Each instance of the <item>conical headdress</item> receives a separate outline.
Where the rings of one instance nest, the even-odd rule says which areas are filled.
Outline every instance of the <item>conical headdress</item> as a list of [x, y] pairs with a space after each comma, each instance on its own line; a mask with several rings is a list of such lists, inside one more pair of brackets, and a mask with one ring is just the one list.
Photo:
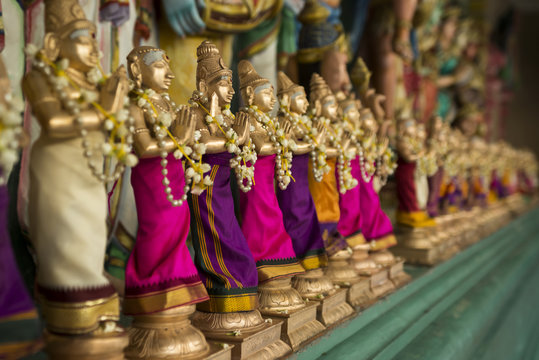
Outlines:
[[246, 60], [241, 60], [238, 65], [238, 72], [240, 84], [240, 89], [243, 89], [249, 86], [253, 87], [253, 89], [263, 84], [269, 83], [269, 80], [262, 77], [258, 74], [250, 62]]
[[197, 47], [197, 64], [196, 77], [197, 85], [202, 80], [208, 82], [220, 76], [225, 76], [232, 77], [232, 71], [225, 65], [218, 49], [212, 42], [205, 40]]
[[77, 0], [45, 0], [45, 33], [55, 33], [59, 38], [64, 38], [70, 35], [73, 31], [87, 29], [95, 32], [96, 28], [94, 24], [88, 20], [87, 20], [83, 10]]
[[316, 100], [321, 100], [326, 97], [333, 94], [330, 89], [325, 80], [317, 73], [313, 73], [310, 83], [310, 102], [314, 102]]
[[299, 85], [294, 83], [284, 72], [280, 71], [278, 73], [278, 96], [280, 97], [284, 94], [292, 95], [293, 94], [300, 91], [304, 91], [303, 87]]

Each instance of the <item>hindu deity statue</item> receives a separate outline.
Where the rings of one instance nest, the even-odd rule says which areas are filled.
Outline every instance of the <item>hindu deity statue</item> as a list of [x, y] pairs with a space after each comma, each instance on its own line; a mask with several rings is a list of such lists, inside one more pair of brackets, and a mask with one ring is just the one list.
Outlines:
[[297, 145], [293, 153], [293, 166], [290, 172], [293, 179], [285, 189], [277, 188], [277, 197], [283, 216], [285, 229], [291, 238], [295, 253], [306, 273], [297, 275], [293, 280], [294, 286], [304, 298], [315, 299], [335, 292], [332, 281], [323, 274], [323, 268], [327, 266], [327, 256], [314, 202], [309, 189], [309, 171], [315, 171], [315, 178], [321, 178], [325, 172], [329, 171], [326, 161], [326, 154], [323, 145], [327, 132], [322, 122], [315, 123], [306, 115], [309, 104], [303, 87], [292, 82], [282, 71], [278, 73], [278, 96], [280, 104], [280, 110], [278, 115], [280, 123], [290, 122], [292, 126], [292, 138]]
[[[108, 353], [121, 353], [127, 342], [125, 335], [114, 324], [119, 318], [119, 297], [104, 275], [103, 267], [107, 237], [107, 198], [103, 182], [117, 181], [126, 165], [135, 166], [137, 159], [131, 152], [133, 120], [128, 111], [128, 83], [125, 68], [120, 68], [100, 85], [99, 58], [95, 37], [96, 25], [87, 20], [77, 1], [49, 1], [45, 2], [45, 30], [44, 47], [40, 50], [30, 47], [28, 52], [33, 62], [32, 68], [23, 80], [23, 90], [41, 127], [41, 135], [33, 145], [30, 163], [29, 223], [31, 240], [37, 256], [37, 289], [41, 302], [42, 313], [48, 330], [48, 352], [53, 359], [66, 353], [76, 354], [87, 350], [76, 344], [81, 338], [69, 335], [86, 335], [83, 339], [104, 356]], [[105, 173], [103, 163], [105, 155], [118, 165], [109, 172]]]
[[472, 165], [470, 171], [471, 188], [472, 206], [483, 208], [485, 209], [488, 192], [488, 186], [487, 182], [489, 171], [489, 164], [488, 157], [484, 156], [488, 149], [486, 142], [477, 136], [470, 141], [470, 153]]
[[[8, 176], [13, 166], [17, 162], [19, 149], [28, 143], [28, 137], [25, 133], [22, 126], [22, 113], [24, 109], [24, 104], [22, 100], [12, 94], [7, 72], [2, 58], [0, 56], [0, 249], [2, 268], [0, 294], [0, 323], [9, 324], [24, 321], [30, 333], [39, 329], [38, 315], [31, 297], [26, 288], [18, 268], [16, 259], [14, 255], [8, 230], [8, 215], [9, 195], [7, 185]], [[7, 358], [21, 358], [36, 352], [36, 345], [41, 342], [36, 339], [28, 342], [11, 342], [7, 347], [7, 340], [3, 340], [0, 344], [0, 357]]]
[[229, 108], [234, 92], [232, 85], [232, 72], [225, 65], [216, 46], [209, 41], [203, 41], [197, 49], [197, 89], [191, 98], [192, 114], [196, 122], [195, 129], [200, 135], [199, 142], [205, 144], [205, 153], [201, 160], [211, 166], [210, 177], [212, 185], [200, 194], [193, 193], [191, 197], [191, 227], [196, 267], [209, 295], [209, 301], [198, 304], [198, 310], [193, 319], [194, 325], [205, 332], [224, 333], [240, 330], [246, 331], [264, 328], [265, 324], [258, 310], [258, 280], [256, 264], [244, 235], [234, 213], [234, 202], [230, 188], [231, 170], [234, 170], [236, 180], [241, 191], [249, 191], [253, 185], [253, 166], [256, 161], [256, 153], [249, 136], [250, 127], [248, 114], [240, 114], [236, 117], [230, 112]]
[[331, 170], [319, 178], [315, 178], [315, 171], [309, 171], [309, 186], [313, 199], [324, 239], [326, 243], [326, 250], [330, 258], [330, 265], [326, 272], [333, 281], [349, 282], [357, 277], [356, 272], [350, 268], [331, 267], [331, 261], [335, 260], [335, 266], [345, 259], [349, 259], [348, 245], [344, 237], [338, 230], [338, 224], [341, 214], [339, 203], [339, 193], [343, 193], [357, 186], [357, 180], [352, 177], [350, 161], [356, 156], [351, 140], [352, 134], [344, 129], [338, 117], [338, 101], [322, 77], [314, 72], [311, 81], [310, 104], [312, 108], [312, 114], [314, 121], [323, 123], [327, 133], [326, 144], [327, 164]]
[[[429, 238], [429, 229], [433, 228], [436, 224], [433, 219], [428, 216], [425, 208], [427, 200], [425, 185], [429, 186], [421, 179], [425, 177], [425, 164], [420, 164], [420, 159], [425, 156], [427, 152], [425, 148], [424, 140], [424, 132], [418, 125], [414, 119], [400, 119], [398, 126], [397, 151], [399, 156], [397, 168], [395, 174], [397, 189], [398, 206], [397, 215], [397, 223], [401, 229], [412, 234], [403, 241], [403, 245], [414, 248], [429, 248], [434, 246]], [[418, 184], [422, 186], [419, 189]]]
[[428, 188], [427, 211], [430, 217], [436, 217], [439, 212], [439, 197], [442, 180], [444, 176], [444, 159], [448, 151], [448, 125], [442, 121], [441, 117], [437, 116], [433, 116], [428, 124], [427, 133], [428, 134], [427, 145], [429, 151], [435, 153], [437, 171], [428, 177]]
[[[240, 193], [240, 203], [242, 223], [242, 230], [256, 263], [258, 271], [260, 312], [265, 316], [284, 320], [286, 325], [282, 330], [292, 347], [296, 347], [303, 341], [321, 332], [325, 327], [317, 320], [314, 312], [307, 318], [302, 314], [307, 304], [299, 292], [291, 285], [292, 276], [303, 274], [305, 271], [296, 258], [292, 238], [288, 233], [276, 193], [274, 179], [280, 191], [285, 191], [296, 180], [292, 174], [293, 152], [299, 149], [292, 135], [292, 122], [288, 120], [282, 121], [271, 115], [276, 99], [273, 86], [268, 80], [260, 76], [248, 61], [242, 60], [238, 65], [241, 95], [245, 106], [239, 112], [248, 114], [251, 127], [251, 138], [255, 146], [257, 157], [252, 189], [248, 192]], [[306, 324], [293, 330], [289, 324], [294, 324], [300, 316]], [[318, 221], [312, 225], [318, 226]]]
[[[195, 132], [195, 123], [189, 107], [176, 105], [170, 98], [167, 91], [174, 76], [169, 67], [169, 59], [163, 50], [147, 46], [134, 48], [127, 57], [129, 73], [135, 84], [131, 93], [132, 105], [130, 110], [135, 122], [134, 149], [140, 160], [138, 165], [132, 169], [131, 180], [137, 208], [138, 228], [135, 246], [127, 263], [126, 272], [125, 298], [123, 306], [125, 314], [135, 316], [129, 332], [130, 344], [126, 351], [127, 356], [134, 359], [170, 356], [202, 355], [208, 352], [209, 347], [202, 333], [191, 325], [188, 317], [195, 312], [195, 304], [210, 299], [192, 261], [186, 242], [189, 232], [190, 215], [186, 197], [189, 190], [200, 192], [210, 184], [209, 176], [204, 179], [204, 173], [210, 166], [201, 162], [206, 145], [199, 143], [200, 134]], [[181, 161], [185, 160], [185, 171]]]
[[[291, 287], [291, 277], [304, 271], [297, 261], [290, 235], [286, 231], [281, 210], [279, 206], [274, 186], [274, 177], [281, 190], [285, 190], [293, 180], [291, 174], [293, 150], [297, 148], [294, 140], [290, 138], [292, 125], [290, 122], [279, 123], [277, 118], [270, 115], [276, 101], [273, 87], [269, 81], [259, 75], [248, 61], [242, 60], [238, 66], [241, 94], [245, 107], [240, 113], [247, 115], [252, 128], [250, 136], [255, 146], [257, 156], [252, 189], [248, 192], [240, 192], [240, 202], [243, 233], [256, 263], [258, 271], [260, 310], [273, 312], [298, 309], [306, 306], [298, 291]], [[273, 295], [278, 288], [279, 294], [277, 302]]]

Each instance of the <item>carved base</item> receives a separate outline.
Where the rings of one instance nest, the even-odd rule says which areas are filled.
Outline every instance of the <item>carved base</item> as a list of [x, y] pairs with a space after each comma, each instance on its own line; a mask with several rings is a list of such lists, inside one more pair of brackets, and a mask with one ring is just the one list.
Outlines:
[[371, 280], [369, 277], [365, 277], [354, 283], [347, 286], [341, 286], [348, 289], [347, 298], [347, 302], [354, 307], [358, 307], [365, 308], [371, 305], [376, 301], [377, 297], [371, 290]]
[[302, 274], [296, 275], [292, 280], [292, 285], [300, 294], [304, 299], [317, 300], [332, 294], [336, 291], [333, 283], [329, 277], [325, 275], [322, 269], [318, 268], [319, 269], [309, 270]]
[[232, 359], [262, 359], [267, 360], [280, 358], [291, 352], [291, 347], [280, 339], [282, 322], [278, 321], [267, 321], [263, 320], [259, 310], [254, 311], [230, 313], [211, 313], [197, 312], [193, 318], [193, 324], [197, 327], [202, 330], [207, 339], [217, 342], [227, 343], [233, 345], [232, 352]]
[[412, 249], [416, 249], [425, 250], [432, 249], [437, 241], [433, 239], [434, 234], [434, 229], [430, 228], [413, 228], [405, 226], [400, 226], [396, 228], [395, 232], [398, 242], [400, 246]]
[[292, 348], [280, 339], [282, 322], [278, 321], [271, 323], [265, 322], [261, 330], [254, 332], [246, 332], [224, 334], [206, 333], [207, 338], [217, 342], [225, 343], [233, 345], [231, 349], [232, 359], [257, 359], [270, 360], [277, 359], [291, 352]]
[[124, 349], [128, 344], [129, 340], [124, 330], [98, 335], [84, 335], [74, 336], [53, 334], [45, 331], [44, 336], [46, 342], [45, 351], [51, 360], [124, 360]]
[[325, 271], [325, 274], [332, 280], [334, 284], [341, 285], [349, 285], [355, 282], [360, 280], [360, 277], [354, 268], [350, 264], [351, 252], [345, 250], [341, 250], [335, 254], [330, 257], [328, 262], [328, 266]]
[[291, 286], [291, 278], [286, 278], [284, 279], [280, 279], [270, 280], [260, 284], [258, 288], [259, 296], [259, 308], [262, 313], [266, 313], [271, 312], [275, 313], [280, 312], [288, 312], [301, 309], [305, 307], [305, 302], [298, 291]]
[[354, 310], [346, 301], [347, 293], [347, 289], [338, 289], [335, 293], [315, 302], [318, 303], [317, 312], [317, 318], [321, 323], [327, 327], [331, 326], [355, 314]]
[[426, 265], [431, 266], [437, 264], [440, 260], [439, 251], [435, 248], [424, 249], [408, 248], [404, 246], [398, 245], [390, 249], [394, 255], [405, 258], [407, 263], [414, 264]]
[[199, 359], [204, 358], [210, 353], [210, 348], [202, 332], [191, 325], [190, 317], [195, 311], [195, 305], [189, 305], [168, 310], [158, 313], [147, 315], [135, 316], [132, 325], [128, 330], [129, 340], [129, 345], [125, 352], [126, 358], [130, 360], [147, 359], [176, 359], [181, 357], [183, 359]]
[[404, 258], [397, 257], [395, 263], [388, 267], [388, 276], [392, 283], [394, 284], [395, 288], [399, 288], [411, 281], [411, 276], [405, 272], [403, 267], [404, 265]]
[[278, 320], [284, 322], [281, 331], [281, 339], [291, 346], [293, 350], [297, 350], [302, 345], [306, 342], [312, 339], [326, 329], [317, 319], [317, 304], [311, 302], [305, 307], [301, 309], [279, 314], [272, 312], [261, 311], [264, 317], [274, 320]]
[[371, 290], [374, 295], [378, 298], [382, 297], [387, 295], [395, 290], [395, 286], [389, 278], [389, 272], [387, 268], [383, 268], [382, 270], [377, 273], [372, 275], [370, 279], [371, 281]]

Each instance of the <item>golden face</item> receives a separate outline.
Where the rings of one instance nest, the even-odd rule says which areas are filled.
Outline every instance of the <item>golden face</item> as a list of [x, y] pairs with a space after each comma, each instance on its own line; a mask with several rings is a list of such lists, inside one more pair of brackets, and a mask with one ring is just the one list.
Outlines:
[[235, 93], [232, 85], [232, 81], [231, 77], [227, 76], [223, 76], [212, 81], [209, 86], [208, 91], [210, 95], [214, 93], [218, 96], [219, 106], [223, 107], [230, 104]]
[[274, 93], [274, 89], [272, 85], [263, 88], [259, 87], [255, 89], [253, 102], [261, 111], [266, 113], [271, 111], [275, 105], [276, 99]]
[[338, 105], [337, 104], [336, 99], [334, 95], [329, 95], [324, 98], [322, 102], [322, 116], [323, 116], [333, 121], [337, 120]]
[[360, 123], [360, 114], [356, 106], [350, 105], [352, 106], [348, 106], [345, 110], [345, 114], [344, 114], [354, 125], [358, 126]]
[[298, 94], [296, 94], [291, 98], [290, 103], [290, 111], [297, 114], [303, 114], [306, 112], [309, 105], [306, 95], [304, 91], [302, 91]]
[[99, 60], [99, 54], [96, 40], [95, 39], [95, 33], [91, 30], [84, 30], [80, 35], [73, 38], [69, 36], [59, 41], [59, 58], [64, 58], [69, 60], [70, 67], [83, 72], [87, 72], [96, 66]]
[[361, 119], [361, 125], [364, 130], [373, 135], [377, 133], [378, 129], [378, 124], [371, 111], [366, 111], [364, 112], [363, 112], [360, 119]]
[[141, 75], [142, 85], [145, 87], [152, 89], [158, 93], [165, 92], [169, 89], [172, 81], [175, 77], [170, 68], [169, 63], [166, 58], [161, 59], [157, 60], [148, 65], [147, 66], [143, 60], [139, 61]]

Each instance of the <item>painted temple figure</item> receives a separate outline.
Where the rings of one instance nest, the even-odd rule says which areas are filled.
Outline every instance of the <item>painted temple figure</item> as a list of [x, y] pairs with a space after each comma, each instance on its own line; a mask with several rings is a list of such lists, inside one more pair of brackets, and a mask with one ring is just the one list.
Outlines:
[[132, 169], [131, 180], [137, 209], [138, 227], [136, 243], [127, 263], [126, 271], [125, 296], [123, 306], [124, 314], [134, 316], [134, 320], [129, 330], [130, 344], [126, 351], [127, 356], [134, 359], [170, 356], [201, 356], [209, 351], [209, 347], [202, 333], [190, 325], [188, 319], [195, 311], [195, 304], [208, 300], [207, 292], [201, 281], [186, 244], [189, 232], [190, 217], [187, 199], [191, 178], [187, 177], [182, 164], [182, 157], [186, 162], [187, 172], [194, 173], [203, 150], [195, 140], [194, 123], [188, 107], [179, 107], [171, 100], [167, 92], [174, 75], [170, 69], [168, 57], [162, 49], [146, 46], [134, 48], [127, 57], [129, 74], [136, 84], [131, 93], [132, 104], [130, 110], [135, 122], [134, 148], [141, 161]]

